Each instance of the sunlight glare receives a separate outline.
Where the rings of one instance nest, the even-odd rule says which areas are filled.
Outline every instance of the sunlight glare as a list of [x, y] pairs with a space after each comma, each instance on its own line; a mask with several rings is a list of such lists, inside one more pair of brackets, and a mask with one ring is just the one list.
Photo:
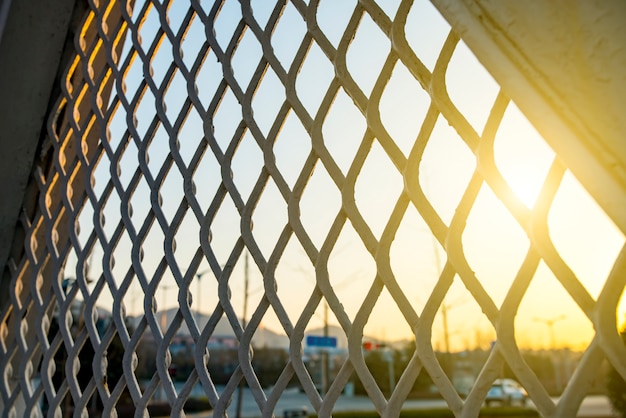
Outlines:
[[500, 172], [512, 190], [525, 206], [530, 208], [534, 206], [550, 166], [554, 158], [554, 153], [542, 137], [530, 123], [512, 101], [507, 108], [497, 133], [494, 145], [494, 151], [496, 164]]
[[[522, 176], [524, 175], [510, 179], [508, 183], [511, 188], [515, 194], [522, 202], [526, 207], [532, 208], [537, 200], [540, 190], [540, 188], [528, 180], [528, 176]], [[532, 167], [529, 168], [532, 170]]]

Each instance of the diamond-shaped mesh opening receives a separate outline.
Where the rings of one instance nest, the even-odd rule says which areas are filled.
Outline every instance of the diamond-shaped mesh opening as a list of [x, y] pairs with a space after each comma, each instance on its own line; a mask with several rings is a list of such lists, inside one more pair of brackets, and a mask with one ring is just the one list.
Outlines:
[[[406, 19], [406, 23], [403, 29], [410, 48], [421, 62], [431, 71], [433, 71], [438, 57], [449, 31], [449, 25], [433, 5], [425, 1], [420, 7], [414, 7], [409, 10]], [[424, 39], [428, 39], [428, 42], [423, 42]]]
[[[328, 278], [333, 292], [343, 305], [343, 309], [349, 318], [353, 320], [364, 301], [374, 279], [375, 266], [371, 256], [361, 241], [352, 224], [347, 221], [336, 238], [336, 243], [330, 253], [328, 261]], [[359, 260], [359, 263], [351, 262], [345, 263], [345, 260]]]
[[210, 133], [211, 137], [207, 138], [211, 141], [216, 141], [222, 152], [226, 152], [230, 143], [235, 135], [241, 120], [241, 109], [235, 96], [229, 88], [221, 97], [218, 108], [212, 116], [210, 128]]
[[288, 222], [287, 206], [284, 201], [274, 181], [270, 179], [267, 183], [260, 198], [256, 203], [253, 215], [251, 220], [252, 226], [252, 234], [256, 243], [266, 259], [269, 259], [281, 236], [284, 228]]
[[163, 35], [160, 41], [159, 47], [153, 56], [151, 62], [151, 67], [152, 71], [151, 78], [147, 80], [149, 84], [153, 83], [157, 88], [161, 89], [168, 85], [171, 77], [171, 70], [173, 66], [172, 45], [167, 36]]
[[165, 111], [168, 126], [173, 127], [182, 113], [184, 116], [183, 107], [187, 99], [187, 85], [186, 80], [180, 71], [176, 71], [167, 82], [167, 88], [162, 100]]
[[315, 116], [330, 84], [334, 76], [332, 65], [326, 58], [323, 52], [317, 44], [313, 43], [308, 50], [303, 62], [299, 66], [298, 76], [296, 80], [296, 95], [302, 104], [311, 117]]
[[369, 14], [364, 14], [352, 41], [348, 47], [346, 57], [347, 67], [350, 74], [362, 92], [369, 95], [372, 90], [390, 50], [390, 46], [389, 39], [383, 34], [378, 26], [372, 20]]
[[456, 133], [440, 115], [434, 127], [431, 136], [421, 157], [419, 176], [420, 185], [427, 199], [442, 220], [447, 224], [451, 221], [455, 211], [470, 180], [471, 174], [475, 168], [475, 162], [474, 157]]
[[[206, 42], [203, 38], [205, 28], [200, 17], [196, 14], [192, 14], [191, 8], [186, 14], [184, 18], [186, 19], [190, 19], [187, 26], [181, 26], [181, 30], [186, 32], [185, 37], [181, 40], [180, 47], [180, 51], [181, 57], [187, 69], [191, 70], [194, 65], [204, 56], [200, 53], [206, 45]], [[184, 16], [180, 12], [184, 7], [183, 8], [173, 7], [169, 9], [170, 12], [182, 20]], [[193, 15], [189, 18], [188, 18], [189, 14]]]
[[[417, 314], [421, 314], [427, 299], [436, 284], [442, 264], [445, 260], [445, 253], [434, 237], [421, 217], [413, 207], [409, 206], [403, 216], [389, 249], [390, 267], [393, 278], [404, 294], [411, 307], [402, 307], [406, 309], [414, 310]], [[420, 261], [408, 264], [404, 262], [408, 257]]]
[[[162, 169], [157, 180], [161, 182], [159, 189], [160, 201], [160, 210], [169, 224], [174, 224], [176, 215], [179, 210], [184, 194], [184, 182], [181, 173], [174, 168], [166, 172], [167, 168]], [[166, 166], [171, 164], [171, 160], [168, 158], [169, 161], [166, 161]]]
[[354, 192], [357, 208], [365, 221], [372, 230], [375, 236], [380, 237], [386, 221], [390, 216], [397, 200], [402, 190], [402, 179], [378, 142], [374, 141], [357, 178]]
[[341, 197], [333, 182], [331, 177], [321, 164], [318, 164], [309, 178], [306, 187], [302, 193], [300, 199], [300, 216], [299, 220], [307, 232], [307, 236], [318, 249], [322, 246], [331, 228], [335, 222], [341, 206]]
[[272, 148], [274, 156], [276, 167], [290, 188], [293, 188], [303, 169], [306, 161], [310, 154], [311, 148], [309, 135], [299, 119], [294, 113], [289, 113], [286, 118]]
[[253, 13], [254, 19], [258, 24], [261, 28], [265, 28], [269, 23], [270, 17], [276, 18], [279, 14], [282, 9], [281, 4], [277, 3], [274, 8], [268, 7], [264, 4], [263, 0], [251, 0], [251, 8]]
[[236, 49], [231, 59], [231, 62], [235, 78], [242, 90], [246, 91], [252, 79], [256, 69], [262, 56], [261, 46], [252, 31], [246, 31], [241, 39], [240, 39]]
[[[212, 252], [221, 266], [225, 265], [240, 235], [239, 228], [239, 223], [237, 219], [237, 210], [231, 198], [227, 195], [221, 203], [218, 210], [213, 214], [212, 219], [211, 226], [209, 226], [209, 243], [216, 249]], [[206, 227], [204, 233], [207, 234]]]
[[[625, 236], [617, 231], [613, 223], [604, 214], [594, 201], [571, 174], [567, 172], [555, 197], [548, 219], [549, 232], [556, 250], [593, 298], [597, 298], [603, 286], [602, 281], [597, 280], [598, 275], [606, 277], [625, 242]], [[566, 202], [572, 200], [578, 202], [575, 211], [563, 210]], [[563, 211], [563, 215], [559, 216], [554, 215], [559, 211]], [[593, 225], [589, 225], [588, 219], [594, 219]], [[587, 238], [581, 240], [582, 235]]]
[[[322, 126], [322, 132], [324, 139], [324, 146], [332, 156], [334, 164], [338, 166], [345, 177], [348, 172], [365, 133], [366, 123], [363, 116], [342, 88], [337, 93]], [[334, 138], [342, 138], [338, 141]]]
[[[491, 106], [497, 95], [499, 89], [497, 84], [462, 41], [457, 44], [446, 71], [446, 89], [452, 102], [478, 133], [482, 132], [490, 112]], [[475, 103], [480, 99], [480, 104]]]
[[192, 108], [186, 116], [182, 124], [178, 133], [179, 141], [179, 151], [182, 158], [187, 167], [193, 170], [194, 166], [192, 163], [194, 162], [194, 157], [200, 148], [203, 137], [202, 130], [202, 119], [197, 109]]
[[270, 416], [298, 403], [324, 417], [345, 407], [342, 392], [354, 391], [382, 416], [397, 416], [406, 405], [435, 391], [457, 416], [477, 416], [490, 386], [498, 377], [519, 380], [542, 415], [552, 416], [597, 388], [582, 376], [597, 372], [604, 358], [619, 368], [620, 348], [615, 329], [624, 314], [623, 279], [616, 273], [625, 236], [522, 114], [432, 5], [419, 2], [303, 2], [223, 1], [212, 5], [176, 0], [170, 4], [139, 1], [132, 7], [92, 3], [77, 55], [49, 124], [51, 163], [42, 162], [33, 178], [41, 195], [36, 212], [26, 200], [21, 220], [23, 259], [11, 261], [11, 297], [1, 316], [2, 401], [15, 416], [21, 401], [48, 414], [107, 415], [131, 405], [137, 416], [153, 413], [153, 404], [166, 405], [172, 415], [181, 415], [187, 400], [198, 399], [217, 416], [233, 415]]
[[277, 116], [286, 98], [284, 91], [284, 87], [275, 72], [272, 68], [268, 68], [260, 82], [260, 84], [251, 103], [254, 114], [254, 120], [261, 131], [267, 138], [272, 127], [276, 123]]
[[[194, 158], [199, 159], [192, 175], [192, 182], [196, 185], [194, 193], [196, 199], [201, 208], [204, 213], [209, 209], [222, 183], [220, 168], [218, 162], [209, 149], [207, 144], [202, 143], [194, 155]], [[199, 185], [202, 185], [200, 189]]]
[[506, 110], [495, 138], [494, 147], [494, 156], [496, 165], [506, 182], [527, 207], [532, 208], [538, 197], [554, 157], [554, 153], [536, 131], [518, 110], [514, 103], [510, 103]]
[[248, 200], [261, 175], [261, 171], [263, 166], [263, 156], [262, 151], [252, 135], [247, 131], [232, 157], [231, 166], [231, 170], [233, 177], [233, 182], [236, 188], [244, 202]]
[[[469, 265], [497, 306], [501, 306], [505, 296], [522, 264], [527, 254], [529, 243], [524, 231], [487, 186], [483, 186], [478, 194], [475, 205], [469, 215], [463, 235], [463, 246], [465, 250], [465, 256]], [[486, 223], [492, 227], [488, 229], [482, 228]]]
[[222, 80], [211, 75], [218, 73], [221, 73], [222, 69], [215, 54], [212, 49], [206, 53], [206, 57], [200, 60], [201, 64], [196, 74], [195, 85], [196, 92], [204, 110], [209, 108], [208, 104], [210, 104], [214, 97]]
[[418, 135], [420, 127], [429, 107], [430, 99], [426, 92], [422, 89], [417, 80], [412, 77], [406, 67], [397, 62], [393, 70], [391, 77], [384, 89], [380, 102], [380, 116], [382, 124], [387, 132], [401, 149], [405, 155], [408, 155]]
[[275, 25], [271, 40], [275, 55], [285, 70], [289, 70], [299, 49], [300, 49], [306, 33], [306, 23], [300, 15], [293, 4], [289, 2], [284, 7], [278, 21]]
[[317, 23], [324, 35], [332, 44], [336, 48], [337, 48], [356, 6], [357, 1], [344, 1], [339, 4], [334, 4], [333, 0], [321, 0], [317, 7]]

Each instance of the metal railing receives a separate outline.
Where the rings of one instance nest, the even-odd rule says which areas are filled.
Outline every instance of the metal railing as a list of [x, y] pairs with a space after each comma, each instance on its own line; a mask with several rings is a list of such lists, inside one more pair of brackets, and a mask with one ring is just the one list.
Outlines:
[[[428, 375], [455, 416], [477, 416], [491, 385], [507, 364], [543, 416], [572, 416], [591, 386], [590, 378], [606, 359], [625, 377], [626, 365], [615, 319], [624, 285], [623, 236], [598, 208], [594, 213], [615, 238], [603, 277], [595, 277], [596, 292], [563, 256], [550, 230], [554, 208], [570, 179], [568, 168], [549, 148], [534, 195], [527, 200], [504, 173], [498, 154], [498, 135], [515, 106], [429, 3], [362, 1], [351, 3], [322, 1], [218, 2], [92, 2], [75, 43], [76, 54], [62, 80], [62, 94], [47, 126], [54, 157], [33, 170], [39, 191], [37, 211], [24, 213], [20, 221], [26, 232], [22, 259], [13, 259], [10, 303], [3, 307], [0, 326], [1, 397], [4, 415], [113, 414], [116, 407], [132, 402], [141, 417], [156, 398], [168, 402], [172, 416], [182, 415], [185, 402], [198, 384], [217, 416], [223, 416], [245, 381], [262, 416], [272, 416], [284, 391], [296, 381], [319, 416], [329, 416], [346, 386], [358, 380], [381, 416], [397, 416], [419, 376]], [[545, 272], [549, 270], [560, 293], [590, 327], [590, 337], [557, 402], [523, 357], [524, 336], [517, 329]], [[459, 293], [494, 340], [490, 350], [475, 343], [486, 354], [467, 393], [460, 391], [438, 348], [443, 340], [446, 354], [468, 347], [451, 344], [448, 317]], [[393, 317], [416, 343], [397, 381], [386, 386], [369, 370], [363, 346], [374, 327], [386, 327]], [[318, 323], [318, 307], [327, 305], [324, 336], [328, 338], [328, 323], [337, 324], [347, 352], [332, 373], [325, 369], [322, 391], [305, 357], [307, 332]], [[511, 247], [517, 261], [505, 287], [481, 267], [493, 248], [476, 261], [471, 227], [489, 233], [505, 224], [512, 235], [494, 235], [495, 247]], [[254, 365], [254, 352], [269, 325], [288, 337], [288, 356], [271, 389], [264, 389]], [[234, 371], [220, 388], [208, 368], [226, 324], [237, 353]], [[182, 333], [188, 335], [191, 364], [183, 383], [176, 385], [171, 374], [177, 360], [174, 348]], [[478, 74], [453, 92], [453, 74]], [[137, 371], [151, 361], [155, 370], [145, 377]], [[468, 102], [463, 91], [474, 86]], [[493, 210], [506, 214], [489, 220]], [[446, 329], [437, 324], [442, 313]]]

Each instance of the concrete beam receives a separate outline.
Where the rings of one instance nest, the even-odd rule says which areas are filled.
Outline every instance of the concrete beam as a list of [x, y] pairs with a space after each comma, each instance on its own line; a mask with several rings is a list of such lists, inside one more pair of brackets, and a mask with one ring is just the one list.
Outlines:
[[586, 0], [524, 1], [476, 0], [431, 0], [481, 62], [555, 151], [561, 159], [622, 231], [626, 233], [626, 131], [626, 42], [626, 2], [619, 0], [590, 1]]
[[4, 274], [21, 208], [41, 138], [45, 137], [45, 120], [71, 19], [75, 0], [30, 0], [2, 2], [0, 25], [0, 273]]

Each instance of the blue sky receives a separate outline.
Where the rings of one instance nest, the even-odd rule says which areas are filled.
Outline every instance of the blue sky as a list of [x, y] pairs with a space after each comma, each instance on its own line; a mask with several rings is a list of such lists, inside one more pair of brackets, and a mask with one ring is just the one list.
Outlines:
[[[310, 176], [301, 173], [314, 147], [301, 115], [293, 110], [280, 117], [288, 93], [278, 74], [289, 74], [307, 28], [296, 7], [287, 3], [270, 41], [281, 68], [268, 68], [251, 102], [260, 137], [249, 129], [238, 135], [243, 118], [240, 103], [230, 87], [219, 95], [222, 67], [214, 51], [209, 51], [192, 85], [188, 85], [180, 70], [175, 73], [164, 95], [166, 122], [155, 130], [147, 149], [150, 178], [158, 180], [166, 161], [176, 155], [193, 180], [195, 204], [204, 214], [209, 210], [225, 177], [219, 162], [223, 154], [234, 151], [230, 171], [240, 197], [225, 195], [211, 225], [211, 247], [220, 266], [226, 264], [242, 232], [236, 201], [247, 202], [258, 181], [264, 162], [263, 145], [269, 136], [274, 160], [283, 180], [269, 179], [252, 215], [254, 239], [266, 261], [270, 257], [281, 232], [288, 221], [287, 204], [276, 181], [284, 181], [290, 190], [308, 177], [299, 205], [300, 219], [311, 241], [319, 251], [340, 211], [343, 200], [330, 168], [319, 160]], [[550, 212], [549, 228], [555, 247], [593, 297], [597, 296], [625, 238], [568, 172]], [[487, 292], [499, 307], [528, 249], [529, 239], [489, 188], [483, 184], [463, 234], [465, 257]], [[441, 219], [449, 225], [477, 163], [472, 151], [445, 119], [439, 115], [420, 164], [420, 184]], [[532, 207], [555, 154], [516, 107], [510, 103], [495, 140], [496, 165], [524, 205]], [[592, 327], [547, 267], [542, 263], [520, 307], [515, 329], [521, 342], [539, 349], [548, 343], [547, 328], [535, 319], [567, 315], [556, 328], [558, 342], [580, 348], [594, 336]], [[394, 276], [419, 315], [447, 257], [415, 208], [409, 205], [389, 252]], [[354, 197], [358, 210], [376, 238], [380, 237], [403, 190], [405, 181], [380, 142], [375, 139], [355, 183]], [[432, 100], [403, 64], [398, 61], [380, 98], [380, 121], [403, 155], [408, 157]], [[376, 275], [376, 263], [350, 222], [346, 222], [328, 259], [329, 278], [348, 316], [353, 320]], [[478, 134], [482, 131], [500, 88], [462, 42], [457, 47], [446, 73], [446, 84], [451, 100]], [[342, 176], [348, 175], [359, 147], [366, 141], [367, 120], [345, 89], [339, 88], [321, 126], [322, 142]], [[138, 144], [145, 143], [156, 111], [155, 95], [148, 88], [131, 115], [120, 105], [111, 117], [109, 127], [111, 148], [120, 150], [119, 170], [122, 187], [128, 191], [140, 159]], [[369, 97], [391, 48], [389, 41], [366, 12], [346, 53], [347, 69], [363, 94]], [[301, 243], [293, 235], [276, 269], [279, 297], [294, 324], [314, 289], [315, 271]], [[453, 350], [488, 343], [496, 334], [457, 276], [444, 302], [449, 309]], [[419, 1], [412, 8], [405, 27], [407, 42], [427, 68], [432, 70], [450, 27], [429, 2]], [[174, 275], [187, 273], [199, 248], [202, 231], [193, 210], [188, 210], [176, 234], [175, 267], [165, 270], [155, 297], [160, 309], [177, 306]], [[314, 119], [335, 75], [333, 66], [314, 42], [295, 79], [295, 91], [309, 118]], [[410, 338], [411, 331], [388, 291], [383, 291], [364, 333], [386, 339]], [[321, 1], [316, 16], [320, 28], [334, 48], [338, 48], [356, 1]], [[244, 93], [262, 56], [262, 49], [252, 30], [246, 30], [232, 58], [233, 75]], [[160, 209], [168, 223], [174, 219], [184, 196], [185, 180], [174, 161], [160, 188]], [[214, 23], [215, 37], [221, 49], [226, 50], [242, 15], [238, 1], [225, 1]], [[164, 256], [164, 232], [155, 222], [144, 240], [142, 268], [150, 281]], [[191, 70], [206, 40], [205, 28], [198, 16], [192, 19], [181, 47], [185, 67]], [[133, 223], [138, 231], [151, 209], [150, 189], [144, 172], [130, 199]], [[192, 307], [208, 315], [217, 305], [217, 280], [209, 273], [189, 288], [201, 302]], [[173, 45], [165, 38], [151, 63], [152, 79], [159, 89], [173, 60]], [[126, 70], [124, 85], [113, 93], [131, 100], [144, 81], [144, 64], [137, 57]], [[113, 274], [119, 284], [130, 269], [133, 244], [125, 232], [114, 252]], [[105, 205], [105, 232], [110, 238], [121, 221], [122, 199], [114, 190]], [[239, 257], [231, 277], [232, 305], [240, 316], [243, 302], [243, 257]], [[157, 8], [150, 9], [141, 28], [141, 47], [148, 50], [159, 27]], [[104, 156], [94, 173], [96, 195], [102, 195], [111, 177], [110, 158]], [[252, 262], [249, 312], [253, 312], [262, 296], [262, 275]], [[143, 294], [135, 280], [124, 300], [128, 314], [143, 312]], [[195, 89], [203, 108], [192, 107], [177, 133], [170, 133], [188, 97], [188, 88]], [[176, 33], [189, 7], [184, 0], [175, 0], [167, 11], [171, 25]], [[252, 2], [253, 14], [263, 29], [274, 10], [261, 0]], [[86, 206], [81, 215], [81, 240], [86, 241], [95, 210]], [[270, 308], [264, 319], [264, 326], [278, 331], [281, 326]], [[384, 1], [380, 4], [388, 16], [393, 16], [400, 2]], [[125, 142], [128, 120], [136, 120], [137, 135]], [[201, 117], [218, 97], [222, 97], [210, 121]], [[105, 290], [99, 298], [100, 305], [111, 306], [111, 296]], [[215, 138], [214, 148], [207, 147], [203, 139], [209, 130]], [[432, 340], [441, 345], [442, 331], [435, 325]], [[99, 276], [103, 267], [94, 262], [91, 275]], [[124, 60], [132, 50], [129, 37], [122, 55]], [[319, 315], [312, 317], [309, 327], [320, 327]], [[209, 268], [205, 259], [194, 271], [201, 272]], [[97, 244], [95, 259], [105, 251]], [[462, 332], [468, 327], [478, 332]]]

